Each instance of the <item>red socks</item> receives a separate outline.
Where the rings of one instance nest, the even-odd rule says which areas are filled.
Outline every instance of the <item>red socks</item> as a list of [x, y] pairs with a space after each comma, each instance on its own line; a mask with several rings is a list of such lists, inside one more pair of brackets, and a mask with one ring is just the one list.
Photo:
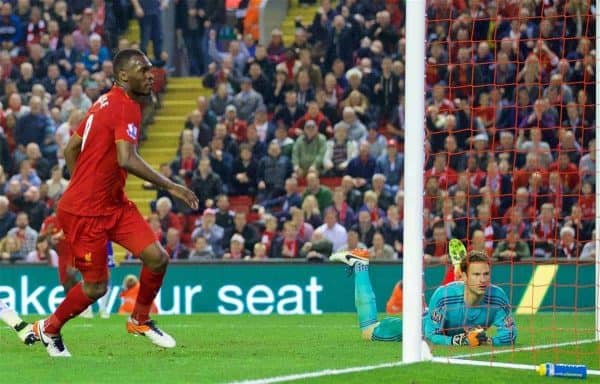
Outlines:
[[149, 312], [152, 304], [156, 296], [162, 285], [163, 279], [166, 271], [158, 272], [154, 272], [143, 265], [140, 275], [140, 287], [134, 309], [131, 317], [138, 322], [139, 325], [149, 320]]
[[88, 306], [92, 304], [95, 300], [89, 298], [83, 291], [81, 282], [72, 287], [63, 301], [56, 310], [47, 320], [45, 324], [45, 332], [52, 334], [58, 334], [65, 323], [78, 315], [85, 310]]

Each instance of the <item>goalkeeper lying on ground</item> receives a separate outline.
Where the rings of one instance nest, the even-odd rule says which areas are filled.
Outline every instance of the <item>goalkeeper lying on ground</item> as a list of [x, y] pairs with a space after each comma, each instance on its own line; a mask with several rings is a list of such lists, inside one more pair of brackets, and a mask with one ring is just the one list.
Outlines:
[[[490, 262], [486, 255], [480, 252], [473, 251], [460, 262], [462, 279], [437, 288], [431, 298], [428, 308], [423, 317], [423, 330], [426, 340], [434, 344], [449, 345], [509, 345], [515, 342], [517, 333], [507, 296], [502, 289], [490, 283]], [[402, 320], [395, 317], [387, 317], [378, 322], [377, 315], [376, 299], [370, 281], [368, 269], [369, 261], [368, 250], [358, 249], [331, 254], [330, 260], [344, 262], [352, 268], [355, 279], [355, 302], [360, 328], [364, 339], [376, 341], [402, 341]], [[485, 331], [492, 326], [496, 327], [496, 335], [490, 338]]]

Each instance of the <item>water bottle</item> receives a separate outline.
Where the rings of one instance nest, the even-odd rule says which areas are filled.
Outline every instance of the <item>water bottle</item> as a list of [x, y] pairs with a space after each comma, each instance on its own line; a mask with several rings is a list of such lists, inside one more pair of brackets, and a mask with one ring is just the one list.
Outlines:
[[536, 369], [536, 370], [540, 376], [574, 378], [581, 379], [585, 379], [587, 375], [587, 367], [584, 365], [560, 364], [548, 363], [540, 364]]

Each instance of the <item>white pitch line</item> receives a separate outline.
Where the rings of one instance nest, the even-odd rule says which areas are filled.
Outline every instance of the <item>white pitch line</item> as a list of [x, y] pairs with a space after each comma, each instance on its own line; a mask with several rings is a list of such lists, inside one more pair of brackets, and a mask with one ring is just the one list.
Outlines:
[[[431, 361], [435, 363], [443, 363], [457, 365], [482, 366], [482, 367], [501, 368], [517, 369], [526, 370], [536, 370], [537, 366], [536, 365], [522, 364], [509, 363], [495, 362], [490, 362], [475, 360], [470, 360], [451, 358], [446, 358], [434, 357]], [[600, 370], [590, 370], [586, 370], [588, 375], [600, 375]]]
[[[521, 352], [554, 348], [557, 348], [566, 346], [570, 346], [587, 344], [596, 342], [596, 339], [583, 339], [585, 340], [568, 342], [550, 344], [538, 345], [522, 347], [511, 349], [495, 350], [484, 352], [469, 354], [464, 354], [453, 356], [447, 357], [456, 359], [477, 357], [494, 355], [499, 354], [504, 354], [516, 352]], [[442, 359], [445, 357], [438, 357]]]
[[[447, 363], [493, 367], [497, 367], [523, 369], [534, 369], [535, 366], [531, 365], [491, 362], [472, 360], [465, 360], [464, 357], [476, 357], [515, 352], [523, 352], [542, 349], [558, 348], [566, 346], [581, 345], [596, 342], [593, 338], [579, 341], [567, 342], [523, 347], [511, 349], [484, 352], [472, 354], [467, 354], [445, 357], [435, 357], [429, 362], [440, 363]], [[340, 369], [328, 369], [324, 370], [259, 379], [232, 382], [229, 384], [265, 384], [278, 383], [326, 376], [330, 376], [388, 368], [409, 365], [409, 363], [399, 362], [394, 362], [376, 365], [352, 367]], [[588, 370], [588, 374], [593, 375], [600, 375], [600, 371], [594, 370]]]
[[259, 379], [232, 382], [229, 384], [265, 384], [278, 383], [327, 376], [331, 376], [357, 372], [361, 372], [379, 369], [396, 367], [410, 364], [409, 363], [399, 362], [393, 362], [391, 363], [387, 363], [375, 365], [352, 367], [340, 369], [329, 369], [318, 371], [296, 374]]

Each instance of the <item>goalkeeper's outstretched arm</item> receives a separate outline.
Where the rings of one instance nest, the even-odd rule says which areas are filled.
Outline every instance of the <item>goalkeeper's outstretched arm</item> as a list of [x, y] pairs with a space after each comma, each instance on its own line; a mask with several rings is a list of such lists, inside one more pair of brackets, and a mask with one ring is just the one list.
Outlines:
[[424, 324], [424, 334], [426, 339], [433, 344], [444, 345], [452, 345], [453, 337], [444, 335], [444, 324], [447, 314], [447, 304], [446, 306], [447, 296], [444, 287], [439, 287], [431, 297], [427, 313], [425, 313]]
[[507, 345], [511, 345], [515, 343], [517, 336], [517, 328], [512, 315], [509, 302], [505, 292], [500, 288], [495, 289], [495, 297], [498, 302], [499, 306], [495, 314], [493, 324], [496, 328], [497, 332], [495, 336], [491, 338], [492, 344], [498, 346]]

